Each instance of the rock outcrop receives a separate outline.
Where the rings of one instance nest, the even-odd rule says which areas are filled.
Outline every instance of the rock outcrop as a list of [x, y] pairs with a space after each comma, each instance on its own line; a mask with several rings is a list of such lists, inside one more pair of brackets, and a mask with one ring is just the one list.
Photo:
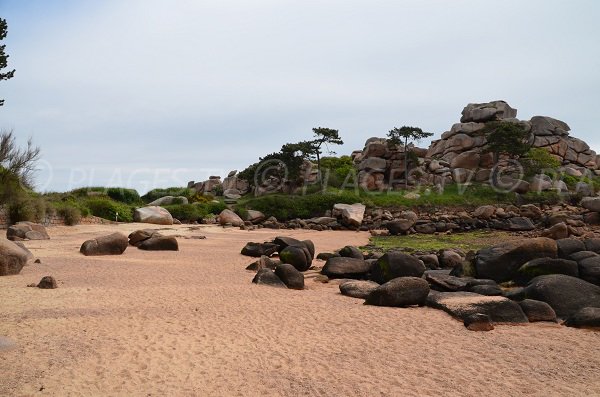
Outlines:
[[[463, 110], [460, 122], [455, 124], [438, 139], [433, 141], [428, 149], [417, 148], [411, 145], [407, 148], [401, 146], [391, 146], [386, 138], [368, 138], [362, 151], [355, 151], [352, 156], [358, 170], [359, 185], [368, 190], [382, 190], [402, 186], [406, 178], [409, 185], [424, 184], [445, 186], [450, 183], [483, 182], [490, 181], [494, 160], [493, 154], [485, 150], [488, 131], [485, 127], [491, 122], [506, 122], [519, 124], [528, 132], [531, 145], [535, 148], [543, 148], [560, 162], [564, 172], [569, 175], [578, 177], [593, 173], [600, 174], [600, 157], [581, 139], [569, 136], [570, 127], [565, 122], [544, 116], [535, 116], [528, 120], [520, 120], [516, 118], [517, 110], [511, 107], [504, 101], [493, 101], [488, 103], [468, 104]], [[530, 190], [564, 189], [566, 187], [540, 177], [531, 183], [517, 179], [507, 178], [499, 182], [508, 189], [522, 194]], [[408, 175], [404, 175], [404, 161], [408, 161]], [[407, 149], [411, 152], [412, 156], [404, 156]], [[587, 187], [579, 186], [580, 190]]]

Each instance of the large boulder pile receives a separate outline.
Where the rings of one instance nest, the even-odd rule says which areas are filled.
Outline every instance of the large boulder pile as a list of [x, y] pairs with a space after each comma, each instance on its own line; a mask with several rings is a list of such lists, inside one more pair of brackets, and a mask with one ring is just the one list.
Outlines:
[[[456, 175], [468, 174], [473, 180], [488, 181], [493, 163], [492, 153], [485, 153], [483, 149], [487, 142], [485, 130], [487, 122], [501, 121], [521, 124], [530, 134], [530, 141], [533, 147], [545, 149], [569, 169], [568, 173], [580, 176], [588, 170], [597, 170], [600, 164], [600, 159], [592, 149], [582, 140], [569, 136], [570, 127], [565, 123], [547, 116], [535, 116], [526, 121], [516, 119], [517, 110], [512, 108], [504, 101], [495, 101], [487, 103], [467, 105], [463, 110], [460, 123], [454, 124], [450, 130], [442, 134], [441, 139], [433, 142], [428, 150], [427, 158], [437, 159], [450, 165], [450, 169], [446, 171], [456, 180]], [[552, 184], [543, 184], [535, 183], [538, 187], [543, 186], [545, 190], [552, 188]]]
[[[451, 182], [463, 183], [471, 181], [489, 181], [494, 163], [493, 154], [484, 150], [487, 143], [486, 130], [487, 123], [500, 121], [521, 124], [530, 134], [530, 140], [532, 147], [545, 149], [562, 164], [564, 172], [575, 177], [581, 176], [591, 171], [600, 176], [600, 157], [582, 140], [569, 136], [570, 127], [565, 122], [544, 116], [535, 116], [528, 120], [520, 120], [516, 118], [517, 110], [511, 107], [504, 101], [494, 101], [486, 103], [468, 104], [463, 110], [460, 122], [455, 124], [438, 139], [433, 141], [428, 149], [409, 147], [413, 155], [408, 157], [409, 175], [404, 175], [405, 148], [401, 146], [391, 146], [385, 138], [371, 138], [367, 140], [362, 151], [356, 151], [351, 155], [357, 167], [360, 187], [370, 190], [382, 190], [403, 185], [406, 178], [409, 185], [418, 183], [443, 186]], [[529, 182], [507, 178], [502, 183], [517, 192], [525, 192], [529, 190], [546, 190], [554, 188], [565, 189], [564, 184], [556, 185], [551, 179], [541, 176]]]
[[[315, 248], [313, 242], [309, 240], [305, 240], [301, 241], [294, 238], [283, 236], [278, 236], [272, 241], [260, 243], [252, 242], [247, 243], [241, 250], [242, 255], [254, 257], [260, 257], [260, 259], [246, 267], [246, 270], [257, 271], [256, 275], [253, 282], [259, 284], [265, 284], [275, 286], [282, 286], [291, 289], [304, 289], [304, 272], [310, 269], [315, 255]], [[278, 253], [280, 260], [272, 260], [268, 257]]]
[[220, 176], [210, 176], [208, 180], [202, 182], [198, 182], [192, 181], [188, 182], [188, 188], [194, 189], [197, 193], [204, 194], [214, 194], [220, 191], [223, 187]]

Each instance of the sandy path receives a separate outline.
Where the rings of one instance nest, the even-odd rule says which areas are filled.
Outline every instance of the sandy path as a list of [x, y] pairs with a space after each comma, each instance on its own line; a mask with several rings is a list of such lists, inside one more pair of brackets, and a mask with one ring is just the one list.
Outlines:
[[[600, 334], [553, 325], [501, 326], [488, 333], [471, 332], [443, 312], [425, 308], [397, 309], [363, 306], [362, 301], [340, 296], [336, 285], [307, 281], [308, 290], [296, 291], [251, 285], [252, 274], [243, 269], [252, 260], [238, 254], [246, 241], [262, 241], [281, 233], [273, 230], [245, 231], [207, 227], [191, 232], [184, 225], [164, 233], [207, 236], [206, 240], [180, 239], [180, 252], [145, 252], [130, 247], [123, 256], [86, 258], [77, 253], [83, 240], [117, 230], [128, 233], [141, 225], [64, 227], [48, 229], [53, 240], [25, 243], [43, 263], [27, 266], [20, 275], [0, 278], [0, 334], [17, 343], [17, 349], [0, 352], [0, 395], [247, 396], [421, 396], [508, 395], [513, 396], [600, 395]], [[315, 241], [318, 251], [331, 250], [347, 244], [365, 244], [368, 236], [364, 233], [295, 231], [284, 234]], [[25, 287], [48, 273], [56, 277], [60, 287], [54, 291]]]

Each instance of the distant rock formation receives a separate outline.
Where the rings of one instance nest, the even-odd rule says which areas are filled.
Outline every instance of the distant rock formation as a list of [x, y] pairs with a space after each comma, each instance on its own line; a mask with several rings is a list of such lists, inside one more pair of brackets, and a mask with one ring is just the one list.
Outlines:
[[485, 132], [486, 123], [496, 121], [518, 123], [531, 134], [530, 139], [532, 147], [545, 149], [561, 163], [565, 172], [573, 176], [581, 176], [592, 172], [600, 176], [600, 157], [581, 139], [569, 136], [570, 128], [565, 122], [544, 116], [536, 116], [527, 121], [516, 119], [517, 111], [504, 101], [493, 101], [488, 103], [468, 104], [463, 110], [460, 122], [453, 125], [450, 130], [443, 133], [441, 139], [433, 141], [428, 149], [410, 147], [415, 156], [409, 157], [409, 175], [404, 175], [405, 148], [401, 146], [390, 148], [386, 138], [371, 138], [367, 140], [363, 150], [353, 152], [352, 156], [359, 171], [359, 185], [369, 190], [382, 190], [390, 187], [395, 188], [407, 178], [409, 184], [420, 184], [443, 185], [453, 182], [463, 183], [469, 180], [484, 182], [489, 180], [494, 163], [493, 155], [484, 151], [487, 141]]

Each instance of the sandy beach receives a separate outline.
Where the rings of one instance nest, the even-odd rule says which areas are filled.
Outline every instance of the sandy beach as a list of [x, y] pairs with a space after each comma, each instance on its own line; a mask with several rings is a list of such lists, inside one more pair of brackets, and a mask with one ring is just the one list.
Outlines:
[[[348, 244], [363, 245], [368, 241], [368, 233], [258, 230], [251, 232], [210, 226], [191, 228], [185, 225], [166, 228], [163, 233], [189, 237], [204, 235], [206, 239], [179, 238], [180, 252], [145, 252], [130, 246], [122, 256], [85, 257], [78, 252], [82, 241], [118, 230], [126, 234], [149, 225], [131, 224], [48, 228], [51, 240], [24, 243], [43, 263], [27, 265], [19, 275], [0, 278], [0, 335], [15, 343], [16, 347], [0, 349], [0, 395], [5, 396], [109, 396], [468, 396], [493, 395], [520, 396], [600, 396], [600, 333], [540, 323], [523, 326], [500, 325], [490, 332], [472, 332], [443, 312], [428, 308], [403, 309], [365, 306], [361, 300], [341, 296], [336, 283], [322, 284], [307, 278], [305, 291], [286, 290], [250, 284], [254, 274], [243, 269], [253, 260], [238, 253], [247, 241], [264, 241], [281, 234], [314, 241], [318, 252], [334, 250]], [[48, 274], [57, 278], [59, 289], [47, 290], [26, 287]]]

